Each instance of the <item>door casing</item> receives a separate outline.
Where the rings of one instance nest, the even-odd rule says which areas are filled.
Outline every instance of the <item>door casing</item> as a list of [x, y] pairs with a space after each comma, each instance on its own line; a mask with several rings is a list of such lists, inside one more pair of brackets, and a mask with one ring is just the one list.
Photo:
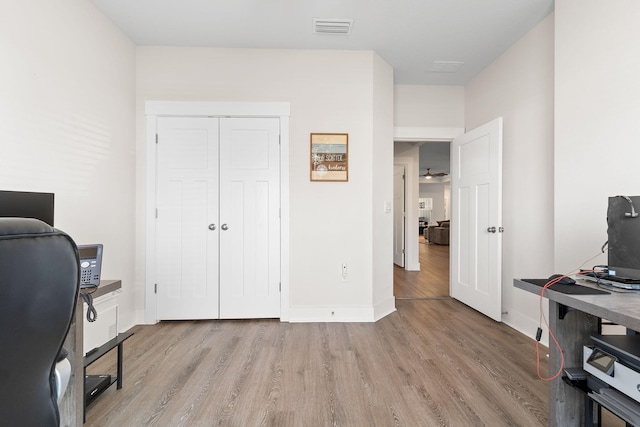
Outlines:
[[[405, 181], [406, 169], [405, 165], [394, 164], [394, 251], [394, 263], [400, 267], [405, 268], [405, 246], [406, 224], [406, 185]], [[401, 173], [401, 177], [397, 176]]]
[[[407, 191], [405, 195], [405, 213], [406, 217], [405, 221], [406, 225], [405, 230], [405, 270], [410, 271], [420, 271], [419, 254], [418, 233], [414, 231], [418, 226], [418, 209], [417, 211], [419, 193], [418, 160], [406, 157], [394, 157], [394, 164], [404, 164], [406, 168], [405, 186]], [[423, 143], [430, 142], [452, 141], [457, 136], [464, 134], [464, 128], [415, 127], [394, 127], [394, 142], [409, 142], [419, 145]], [[413, 205], [416, 209], [410, 209]]]

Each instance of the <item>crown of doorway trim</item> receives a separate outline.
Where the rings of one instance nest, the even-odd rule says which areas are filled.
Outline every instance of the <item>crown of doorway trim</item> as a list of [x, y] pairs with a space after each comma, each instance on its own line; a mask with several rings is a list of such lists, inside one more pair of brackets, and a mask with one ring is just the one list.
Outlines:
[[411, 142], [420, 143], [434, 141], [450, 141], [459, 136], [465, 133], [465, 128], [424, 127], [394, 127], [394, 141], [399, 142]]

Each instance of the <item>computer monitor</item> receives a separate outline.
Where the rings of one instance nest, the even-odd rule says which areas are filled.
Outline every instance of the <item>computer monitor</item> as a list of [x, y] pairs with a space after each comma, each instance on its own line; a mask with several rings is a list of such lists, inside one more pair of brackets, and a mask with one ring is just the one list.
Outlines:
[[608, 199], [607, 221], [608, 227], [608, 263], [609, 275], [634, 280], [640, 280], [640, 216], [636, 208], [640, 208], [640, 196], [613, 196]]
[[54, 193], [27, 192], [11, 191], [0, 191], [0, 217], [14, 217], [33, 218], [38, 219], [52, 226], [54, 225]]

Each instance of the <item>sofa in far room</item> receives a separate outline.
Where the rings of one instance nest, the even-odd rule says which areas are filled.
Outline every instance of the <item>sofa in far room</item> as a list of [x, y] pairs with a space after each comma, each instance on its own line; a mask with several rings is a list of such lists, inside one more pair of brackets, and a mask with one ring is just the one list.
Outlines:
[[445, 220], [443, 221], [437, 221], [437, 225], [431, 225], [424, 229], [424, 238], [430, 243], [441, 245], [449, 245], [450, 225], [450, 220]]

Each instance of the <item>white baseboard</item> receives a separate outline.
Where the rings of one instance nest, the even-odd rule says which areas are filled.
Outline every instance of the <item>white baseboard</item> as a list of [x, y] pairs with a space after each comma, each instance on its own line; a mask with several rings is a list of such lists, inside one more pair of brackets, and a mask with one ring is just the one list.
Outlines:
[[295, 323], [314, 322], [374, 322], [387, 315], [395, 311], [395, 299], [391, 298], [375, 306], [349, 306], [327, 307], [289, 307], [289, 322]]
[[[374, 322], [396, 311], [395, 302], [395, 298], [391, 297], [373, 306], [349, 306], [327, 307], [289, 307], [289, 317], [286, 321], [293, 323], [318, 322]], [[144, 318], [142, 311], [137, 318], [139, 320]], [[138, 324], [154, 324], [140, 321]]]
[[407, 263], [406, 267], [404, 268], [408, 271], [420, 271], [420, 264], [419, 262], [417, 263]]
[[[537, 329], [539, 325], [539, 319], [532, 319], [521, 315], [515, 310], [510, 310], [509, 313], [513, 312], [517, 314], [513, 315], [504, 315], [502, 319], [503, 323], [534, 340], [536, 335]], [[549, 343], [548, 336], [548, 331], [544, 325], [543, 327], [543, 332], [540, 343], [548, 347]]]
[[377, 321], [390, 314], [396, 311], [395, 302], [395, 297], [391, 297], [377, 304], [373, 307], [374, 313], [374, 321]]

